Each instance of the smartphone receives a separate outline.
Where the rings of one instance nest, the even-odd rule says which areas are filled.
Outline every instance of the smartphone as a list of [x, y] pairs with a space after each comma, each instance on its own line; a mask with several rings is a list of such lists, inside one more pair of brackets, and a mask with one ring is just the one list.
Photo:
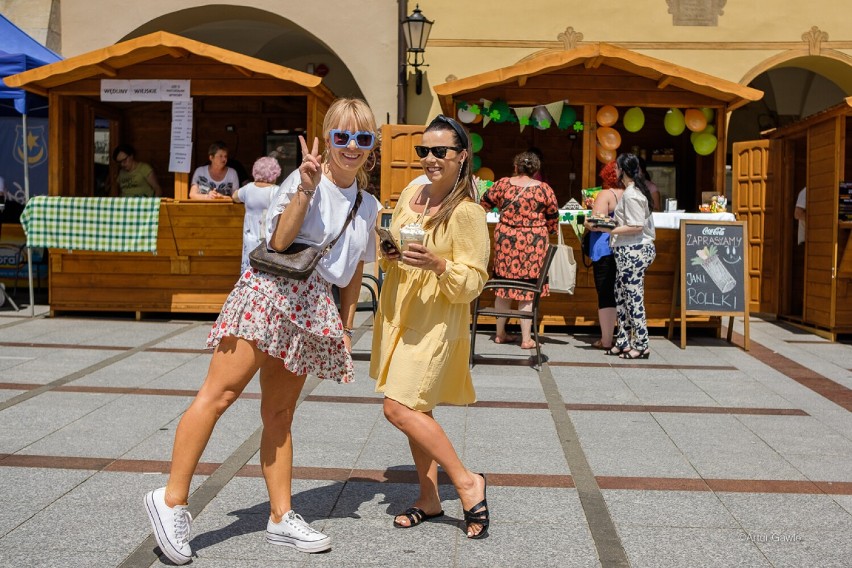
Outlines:
[[397, 254], [401, 254], [401, 249], [392, 234], [387, 228], [381, 227], [377, 227], [375, 229], [378, 234], [380, 241], [380, 246], [386, 254], [396, 253]]

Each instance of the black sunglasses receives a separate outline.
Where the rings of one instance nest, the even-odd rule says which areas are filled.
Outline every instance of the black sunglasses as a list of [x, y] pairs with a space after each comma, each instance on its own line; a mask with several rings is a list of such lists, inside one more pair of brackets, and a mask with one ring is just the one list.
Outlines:
[[417, 145], [413, 147], [418, 157], [422, 159], [427, 157], [430, 151], [436, 159], [445, 159], [448, 150], [453, 150], [460, 153], [464, 148], [453, 146], [436, 146], [432, 147]]

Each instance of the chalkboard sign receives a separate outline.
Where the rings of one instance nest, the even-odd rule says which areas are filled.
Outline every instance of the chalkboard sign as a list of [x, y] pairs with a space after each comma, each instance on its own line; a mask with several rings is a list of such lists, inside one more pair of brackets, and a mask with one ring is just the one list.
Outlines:
[[683, 304], [687, 313], [694, 311], [705, 313], [711, 312], [727, 314], [731, 312], [740, 313], [747, 309], [745, 280], [747, 276], [745, 257], [747, 250], [743, 222], [705, 223], [698, 221], [683, 221], [681, 225], [683, 286], [682, 291]]
[[682, 220], [680, 224], [681, 239], [680, 272], [681, 335], [682, 347], [685, 347], [686, 334], [685, 325], [687, 315], [730, 316], [727, 340], [731, 341], [733, 316], [745, 316], [745, 348], [748, 349], [748, 316], [749, 304], [747, 224], [743, 221], [737, 222]]
[[379, 211], [378, 222], [378, 226], [385, 228], [390, 228], [392, 220], [392, 216], [394, 209], [382, 209]]

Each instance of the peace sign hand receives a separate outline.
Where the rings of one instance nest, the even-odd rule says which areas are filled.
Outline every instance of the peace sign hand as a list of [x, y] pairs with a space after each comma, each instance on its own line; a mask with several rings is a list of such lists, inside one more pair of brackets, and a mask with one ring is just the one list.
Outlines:
[[304, 137], [300, 135], [299, 140], [301, 146], [303, 158], [302, 162], [299, 167], [302, 188], [306, 190], [314, 190], [320, 182], [322, 173], [321, 158], [318, 148], [319, 143], [318, 138], [314, 138], [312, 150], [308, 151], [307, 143]]

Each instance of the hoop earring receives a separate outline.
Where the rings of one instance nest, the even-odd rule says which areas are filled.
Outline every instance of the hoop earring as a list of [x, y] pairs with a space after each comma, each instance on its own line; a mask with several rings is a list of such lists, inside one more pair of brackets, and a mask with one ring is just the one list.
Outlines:
[[[375, 152], [371, 151], [363, 167], [366, 172], [372, 172], [378, 163], [378, 158]], [[371, 160], [372, 157], [372, 162]]]

